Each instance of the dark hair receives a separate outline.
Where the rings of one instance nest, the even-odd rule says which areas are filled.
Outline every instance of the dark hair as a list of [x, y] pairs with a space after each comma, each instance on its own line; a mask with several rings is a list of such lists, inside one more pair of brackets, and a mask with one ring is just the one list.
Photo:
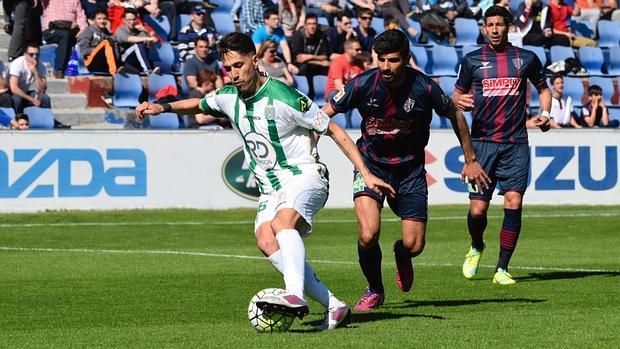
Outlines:
[[278, 11], [272, 8], [268, 8], [270, 9], [266, 9], [263, 13], [263, 19], [267, 19], [272, 15], [278, 15]]
[[379, 55], [392, 53], [399, 52], [406, 61], [409, 54], [409, 40], [406, 35], [402, 31], [395, 29], [387, 30], [375, 37], [373, 44], [373, 50]]
[[196, 77], [198, 86], [200, 86], [205, 82], [209, 81], [215, 84], [217, 77], [215, 73], [208, 69], [205, 69], [200, 71]]
[[127, 14], [132, 14], [138, 18], [139, 16], [138, 11], [136, 9], [132, 8], [125, 8], [124, 12], [122, 17], [125, 18]]
[[310, 14], [306, 14], [304, 21], [305, 24], [308, 20], [309, 19], [314, 19], [318, 21], [318, 16], [312, 13], [308, 13]]
[[108, 13], [107, 9], [102, 8], [98, 8], [94, 13], [93, 18], [94, 18], [99, 14], [103, 14], [107, 17], [108, 17]]
[[395, 24], [400, 27], [399, 21], [398, 20], [395, 16], [387, 14], [388, 15], [384, 15], [383, 20], [383, 24], [384, 28], [387, 28], [389, 24]]
[[16, 115], [14, 118], [15, 121], [22, 120], [22, 119], [28, 121], [29, 123], [29, 118], [27, 114], [21, 113], [17, 114]]
[[348, 13], [344, 12], [340, 12], [336, 17], [337, 21], [339, 22], [343, 21], [341, 20], [346, 17], [346, 18], [350, 18], [350, 15]]
[[369, 52], [365, 51], [362, 51], [358, 56], [358, 60], [363, 62], [366, 63], [372, 63], [373, 59], [372, 60], [372, 56]]
[[562, 74], [560, 73], [554, 73], [550, 79], [550, 82], [553, 84], [555, 80], [559, 79], [563, 79], [564, 78]]
[[208, 45], [209, 41], [207, 37], [208, 36], [202, 35], [200, 36], [199, 36], [195, 39], [194, 44], [197, 45], [199, 41], [202, 41], [207, 42]]
[[369, 16], [374, 17], [374, 15], [373, 11], [367, 8], [360, 8], [357, 13], [357, 17], [360, 17], [365, 14], [367, 15], [371, 15]]
[[486, 25], [487, 21], [488, 16], [489, 17], [500, 16], [504, 18], [504, 22], [506, 26], [510, 26], [511, 25], [513, 21], [513, 17], [509, 10], [504, 7], [495, 5], [491, 6], [491, 8], [490, 6], [484, 14], [484, 22]]
[[40, 44], [38, 42], [32, 41], [27, 43], [26, 48], [30, 47], [34, 48], [38, 48], [38, 49], [40, 48]]
[[353, 44], [357, 43], [360, 44], [360, 41], [354, 36], [352, 36], [345, 40], [344, 44], [343, 44], [345, 49], [350, 48]]
[[599, 85], [593, 84], [588, 87], [588, 95], [592, 95], [594, 93], [601, 95], [602, 95], [602, 89]]
[[236, 52], [243, 55], [251, 56], [256, 54], [256, 49], [255, 45], [250, 36], [242, 33], [237, 32], [233, 32], [224, 36], [220, 41], [218, 45], [218, 55], [222, 58], [227, 54], [231, 52]]

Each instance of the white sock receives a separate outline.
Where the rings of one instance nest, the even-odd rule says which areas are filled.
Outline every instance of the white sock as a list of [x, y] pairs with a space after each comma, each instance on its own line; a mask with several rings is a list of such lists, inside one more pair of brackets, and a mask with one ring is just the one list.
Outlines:
[[[304, 291], [308, 297], [316, 301], [321, 304], [326, 308], [343, 306], [343, 303], [335, 297], [332, 293], [316, 276], [311, 266], [306, 261], [304, 271]], [[267, 258], [277, 271], [282, 272], [281, 252], [279, 250]]]
[[276, 234], [276, 239], [280, 247], [282, 275], [283, 274], [286, 290], [303, 299], [304, 299], [304, 276], [305, 254], [305, 247], [301, 238], [297, 230], [293, 229], [285, 229]]

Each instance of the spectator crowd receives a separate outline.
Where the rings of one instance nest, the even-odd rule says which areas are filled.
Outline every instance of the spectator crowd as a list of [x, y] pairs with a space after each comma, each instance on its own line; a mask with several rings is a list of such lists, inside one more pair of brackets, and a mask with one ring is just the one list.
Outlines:
[[[466, 52], [459, 40], [459, 18], [478, 23], [486, 9], [494, 4], [509, 8], [515, 16], [509, 39], [513, 44], [544, 48], [546, 56], [552, 47], [598, 47], [598, 39], [606, 33], [598, 31], [600, 21], [613, 22], [620, 28], [620, 11], [616, 1], [580, 0], [573, 1], [551, 0], [501, 1], [467, 0], [235, 0], [205, 1], [163, 0], [4, 0], [5, 30], [11, 37], [0, 83], [0, 107], [13, 109], [16, 115], [22, 114], [27, 107], [51, 108], [51, 100], [47, 93], [47, 78], [64, 79], [66, 75], [77, 75], [76, 64], [93, 75], [133, 74], [143, 76], [154, 74], [173, 74], [178, 84], [161, 87], [156, 99], [168, 100], [190, 96], [200, 97], [230, 82], [216, 51], [217, 42], [228, 32], [241, 31], [251, 36], [256, 46], [261, 72], [305, 92], [318, 103], [324, 103], [341, 89], [350, 79], [375, 65], [372, 48], [374, 36], [386, 29], [400, 29], [410, 37], [412, 45], [427, 48], [437, 45], [456, 46], [461, 57]], [[617, 127], [618, 120], [608, 111], [609, 101], [595, 96], [607, 95], [600, 85], [585, 83], [582, 98], [567, 99], [563, 94], [565, 72], [550, 79], [554, 94], [555, 127]], [[201, 115], [186, 121], [188, 127], [221, 128], [230, 126], [226, 120], [208, 115]], [[422, 57], [412, 49], [412, 67], [433, 75], [428, 57]], [[54, 54], [46, 60], [42, 59], [42, 47], [55, 44]], [[479, 30], [474, 35], [475, 45], [483, 45], [485, 41]]]

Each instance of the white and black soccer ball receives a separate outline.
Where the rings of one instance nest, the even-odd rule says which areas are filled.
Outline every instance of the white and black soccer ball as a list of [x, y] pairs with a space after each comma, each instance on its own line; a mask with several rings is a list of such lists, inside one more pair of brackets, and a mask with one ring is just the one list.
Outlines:
[[256, 293], [251, 299], [248, 308], [248, 317], [252, 326], [259, 332], [267, 332], [271, 333], [278, 332], [285, 332], [290, 328], [294, 320], [294, 316], [280, 312], [269, 313], [265, 312], [257, 307], [256, 302], [266, 296], [275, 296], [279, 297], [287, 292], [283, 289], [275, 288], [267, 288]]

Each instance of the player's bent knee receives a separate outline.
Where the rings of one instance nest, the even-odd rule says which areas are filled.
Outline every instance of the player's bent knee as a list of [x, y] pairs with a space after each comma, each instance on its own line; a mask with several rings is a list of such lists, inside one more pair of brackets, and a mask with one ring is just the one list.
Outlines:
[[360, 244], [362, 248], [366, 248], [371, 247], [377, 244], [378, 244], [379, 235], [377, 231], [370, 231], [366, 232], [360, 232], [359, 239], [359, 244]]

